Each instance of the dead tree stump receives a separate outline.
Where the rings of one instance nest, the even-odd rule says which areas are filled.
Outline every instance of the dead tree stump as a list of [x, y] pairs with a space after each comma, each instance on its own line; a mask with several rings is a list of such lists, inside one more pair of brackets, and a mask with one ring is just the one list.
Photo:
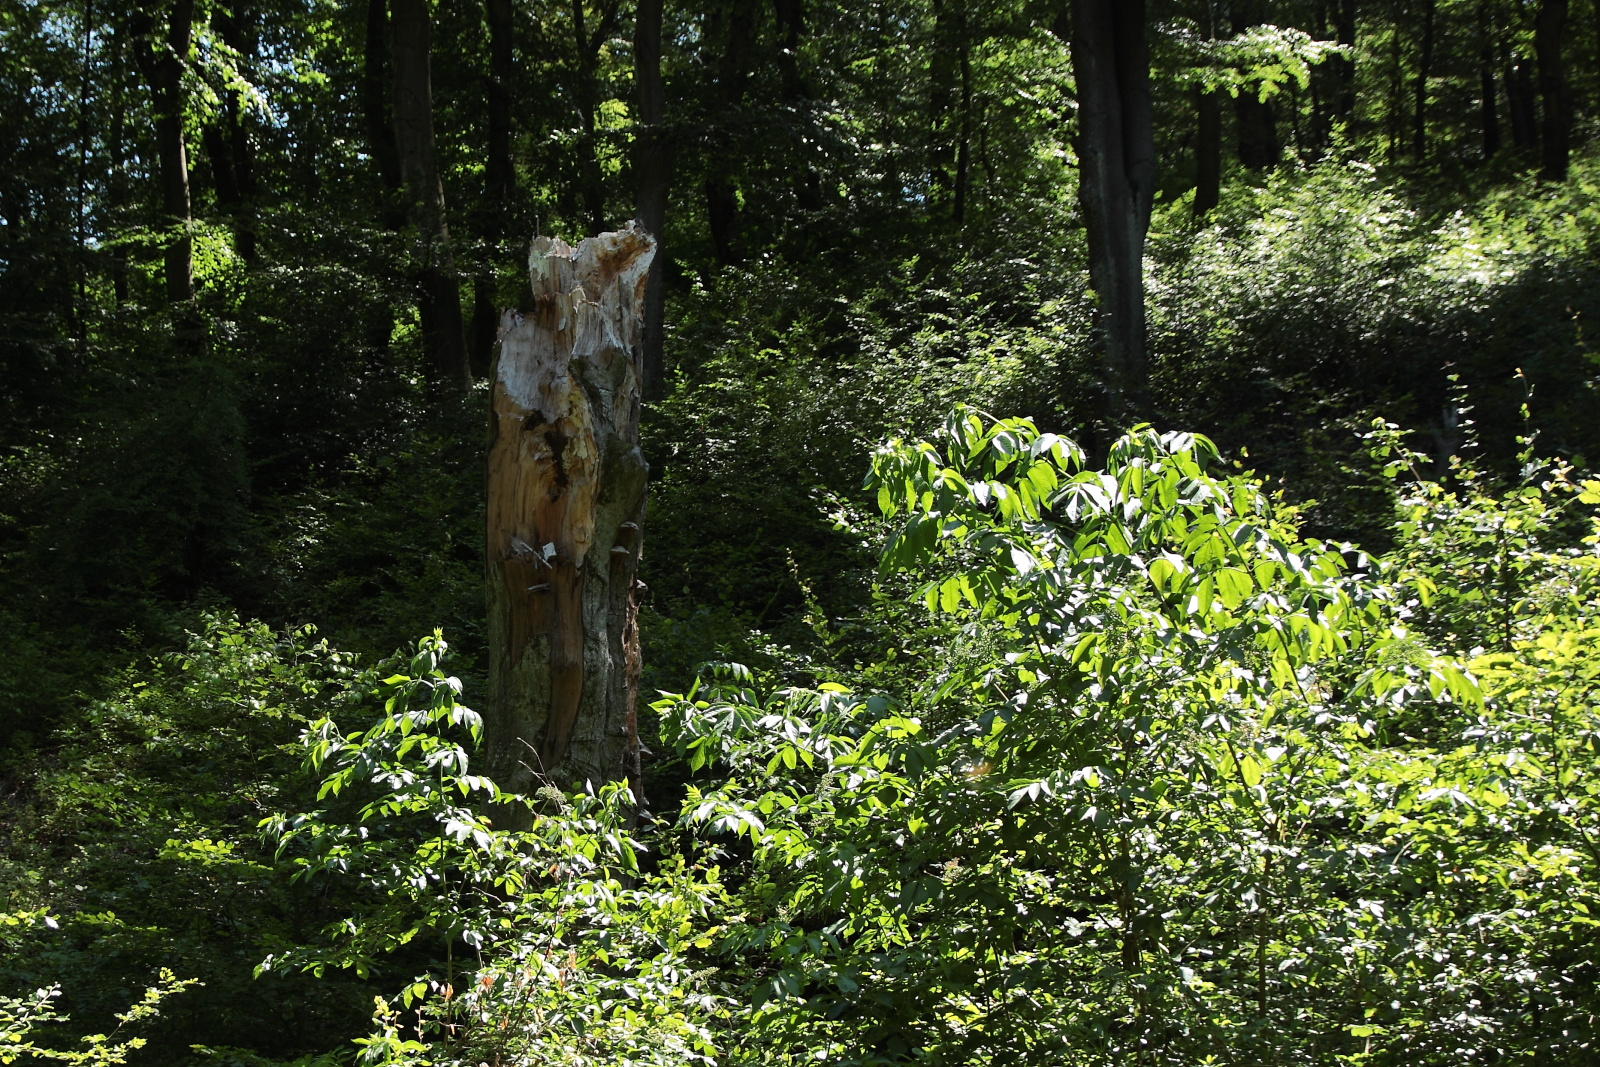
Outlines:
[[564, 788], [628, 779], [641, 804], [636, 704], [640, 670], [636, 571], [641, 551], [647, 470], [639, 443], [642, 368], [641, 317], [655, 242], [631, 223], [628, 229], [582, 240], [575, 249], [559, 239], [537, 238], [530, 249], [531, 312], [503, 311], [491, 398], [491, 438], [487, 477], [487, 592], [490, 656], [485, 738], [488, 769], [504, 789], [527, 794], [549, 783]]

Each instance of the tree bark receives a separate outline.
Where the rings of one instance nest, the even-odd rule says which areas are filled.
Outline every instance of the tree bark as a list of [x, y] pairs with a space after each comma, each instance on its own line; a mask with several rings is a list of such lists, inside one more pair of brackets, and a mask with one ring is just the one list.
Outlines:
[[[1254, 170], [1264, 170], [1277, 166], [1281, 157], [1281, 147], [1278, 136], [1276, 110], [1271, 102], [1262, 100], [1255, 86], [1247, 86], [1234, 98], [1238, 143], [1238, 156], [1241, 163]], [[1265, 21], [1262, 0], [1232, 5], [1232, 29], [1235, 34], [1240, 34]]]
[[[233, 220], [236, 251], [247, 264], [254, 264], [258, 258], [253, 212], [253, 203], [256, 191], [253, 156], [243, 116], [240, 95], [237, 91], [227, 90], [223, 100], [224, 114], [215, 122], [208, 124], [202, 134], [214, 174], [219, 208]], [[226, 44], [245, 61], [255, 58], [255, 37], [248, 30], [242, 6], [236, 3], [232, 10], [216, 10], [212, 18]]]
[[595, 32], [591, 35], [587, 32], [583, 0], [572, 0], [571, 11], [577, 61], [576, 90], [575, 95], [583, 132], [583, 149], [579, 163], [582, 174], [582, 195], [592, 228], [597, 235], [605, 229], [605, 195], [603, 177], [598, 151], [598, 132], [596, 124], [597, 92], [596, 76], [601, 48], [613, 31], [620, 0], [605, 0]]
[[1335, 113], [1337, 121], [1348, 124], [1355, 111], [1355, 69], [1354, 54], [1357, 26], [1357, 0], [1337, 0], [1334, 4], [1334, 17], [1337, 42], [1349, 50], [1346, 55], [1333, 57], [1330, 61], [1335, 65], [1339, 89]]
[[136, 57], [153, 94], [164, 225], [173, 231], [163, 253], [166, 299], [172, 305], [191, 305], [194, 299], [191, 224], [192, 219], [188, 164], [183, 130], [184, 108], [182, 77], [192, 38], [194, 0], [177, 0], [172, 9], [166, 35], [153, 53], [150, 38], [154, 31], [155, 17], [144, 7], [135, 14]]
[[[512, 131], [512, 104], [515, 74], [513, 8], [512, 0], [486, 0], [485, 11], [489, 34], [489, 74], [487, 86], [488, 151], [485, 172], [485, 195], [477, 217], [479, 236], [491, 250], [498, 248], [509, 230], [515, 178], [511, 149]], [[474, 378], [487, 373], [496, 340], [498, 320], [494, 299], [495, 281], [492, 269], [482, 267], [474, 280], [470, 356]]]
[[1254, 170], [1266, 170], [1277, 166], [1281, 158], [1281, 147], [1278, 139], [1276, 110], [1271, 102], [1261, 100], [1253, 87], [1246, 87], [1235, 99], [1235, 112], [1238, 130], [1238, 157], [1241, 163]]
[[953, 185], [952, 166], [954, 154], [952, 144], [950, 115], [957, 77], [958, 38], [966, 35], [954, 26], [958, 15], [947, 9], [946, 0], [931, 0], [934, 17], [932, 51], [929, 61], [929, 176], [936, 195], [929, 200], [937, 204]]
[[[388, 66], [389, 36], [387, 0], [368, 0], [363, 70], [360, 87], [363, 112], [370, 146], [382, 186], [389, 199], [394, 199], [402, 185], [398, 149], [388, 103]], [[384, 210], [386, 221], [392, 229], [398, 229], [403, 223], [403, 217], [397, 216], [391, 205], [386, 204]]]
[[[728, 28], [727, 44], [719, 63], [716, 95], [722, 111], [713, 127], [716, 146], [723, 155], [729, 152], [728, 129], [744, 100], [750, 74], [750, 55], [753, 42], [755, 6], [750, 0], [729, 0], [726, 17]], [[704, 184], [708, 221], [718, 262], [724, 266], [738, 264], [743, 258], [737, 190], [733, 179], [724, 171], [712, 175]], [[720, 8], [716, 17], [720, 22], [724, 15]]]
[[1513, 145], [1522, 150], [1533, 147], [1539, 143], [1536, 99], [1530, 65], [1525, 57], [1513, 56], [1506, 69], [1505, 78]]
[[[805, 30], [805, 9], [803, 0], [773, 0], [774, 16], [780, 33], [778, 62], [782, 100], [793, 121], [800, 122], [799, 112], [812, 97], [812, 92], [801, 72], [799, 63], [801, 39]], [[820, 191], [820, 179], [815, 167], [808, 163], [794, 175], [795, 202], [803, 213], [815, 213], [825, 205]], [[801, 221], [801, 232], [808, 235], [810, 228], [809, 221]]]
[[665, 267], [664, 232], [674, 162], [671, 142], [665, 126], [665, 94], [661, 68], [662, 0], [639, 0], [635, 30], [635, 80], [638, 88], [639, 130], [635, 143], [634, 163], [637, 180], [636, 220], [656, 241], [656, 250], [649, 269], [643, 311], [641, 375], [644, 399], [655, 400], [664, 395], [664, 271]]
[[1389, 163], [1400, 161], [1400, 147], [1405, 136], [1405, 70], [1400, 64], [1400, 15], [1395, 7], [1394, 31], [1389, 36]]
[[1542, 179], [1561, 183], [1567, 179], [1569, 158], [1570, 112], [1563, 54], [1564, 33], [1568, 12], [1568, 0], [1541, 0], [1535, 19], [1535, 50], [1538, 66], [1538, 80], [1543, 112], [1542, 151]]
[[1426, 111], [1428, 84], [1433, 59], [1436, 0], [1426, 0], [1424, 5], [1422, 33], [1417, 76], [1415, 84], [1414, 123], [1413, 149], [1415, 158], [1419, 162], [1425, 161], [1427, 148], [1426, 135]]
[[[111, 37], [110, 118], [108, 137], [109, 170], [106, 177], [106, 184], [109, 212], [108, 227], [114, 229], [121, 228], [126, 199], [125, 150], [125, 115], [123, 91], [126, 36], [121, 20], [113, 20]], [[127, 253], [118, 243], [111, 250], [111, 268], [114, 300], [118, 309], [127, 302], [129, 295]]]
[[1192, 209], [1195, 219], [1201, 219], [1218, 205], [1220, 198], [1221, 150], [1221, 93], [1218, 89], [1209, 92], [1197, 86], [1194, 91], [1197, 116], [1195, 157], [1196, 167], [1196, 188]]
[[[1193, 90], [1196, 110], [1195, 153], [1195, 198], [1192, 205], [1193, 217], [1197, 220], [1201, 219], [1218, 205], [1220, 197], [1221, 157], [1221, 110], [1222, 92], [1218, 90], [1207, 91], [1200, 85]], [[1207, 38], [1214, 41], [1217, 36], [1215, 4], [1208, 6], [1209, 16], [1205, 26]]]
[[957, 226], [965, 224], [969, 184], [969, 168], [972, 110], [972, 98], [970, 48], [969, 38], [964, 18], [957, 24], [960, 35], [959, 58], [960, 84], [961, 94], [953, 211], [953, 220]]
[[799, 46], [805, 23], [805, 12], [802, 0], [773, 0], [773, 13], [781, 36], [778, 63], [782, 96], [784, 101], [789, 104], [809, 98], [810, 91], [801, 75], [799, 67]]
[[641, 804], [636, 706], [639, 670], [636, 583], [648, 469], [639, 447], [642, 310], [655, 241], [633, 225], [583, 241], [574, 249], [558, 239], [537, 238], [529, 258], [535, 308], [528, 314], [504, 311], [491, 402], [492, 441], [488, 461], [486, 551], [490, 648], [489, 701], [485, 735], [490, 773], [503, 787], [527, 796], [546, 783], [566, 788], [628, 779]]
[[444, 191], [436, 157], [431, 86], [428, 0], [394, 0], [392, 9], [393, 119], [401, 173], [418, 242], [419, 276], [419, 308], [425, 343], [436, 377], [464, 389], [470, 384], [470, 370], [461, 314], [459, 284], [450, 240]]
[[1079, 198], [1088, 238], [1091, 280], [1099, 303], [1098, 323], [1105, 350], [1110, 420], [1123, 423], [1143, 410], [1146, 368], [1142, 256], [1153, 202], [1155, 163], [1143, 0], [1074, 0], [1071, 52], [1079, 99]]
[[1480, 99], [1480, 114], [1483, 154], [1484, 161], [1490, 160], [1498, 151], [1500, 146], [1500, 131], [1497, 110], [1497, 87], [1494, 69], [1495, 53], [1492, 23], [1485, 3], [1480, 0], [1478, 7], [1478, 15], [1481, 44], [1479, 60]]

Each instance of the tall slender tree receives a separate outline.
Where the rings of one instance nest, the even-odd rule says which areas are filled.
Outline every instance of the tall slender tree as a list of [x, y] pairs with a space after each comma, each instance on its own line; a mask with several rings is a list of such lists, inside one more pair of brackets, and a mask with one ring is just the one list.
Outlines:
[[[509, 235], [515, 186], [515, 177], [512, 150], [512, 106], [515, 72], [513, 0], [484, 0], [489, 40], [489, 75], [487, 81], [488, 150], [486, 159], [484, 193], [476, 217], [478, 235], [493, 255]], [[494, 303], [495, 273], [491, 264], [480, 266], [474, 275], [470, 355], [474, 376], [486, 375], [498, 327], [498, 313]]]
[[1513, 145], [1519, 149], [1529, 149], [1539, 144], [1539, 134], [1537, 115], [1537, 99], [1531, 65], [1526, 56], [1513, 50], [1504, 60], [1504, 77]]
[[[725, 33], [725, 46], [715, 61], [716, 76], [714, 99], [718, 112], [712, 123], [712, 144], [723, 153], [728, 153], [731, 143], [730, 132], [744, 101], [749, 82], [755, 31], [755, 4], [750, 0], [729, 0], [715, 10], [708, 22], [707, 45]], [[739, 263], [743, 257], [737, 188], [724, 158], [708, 175], [704, 187], [708, 223], [717, 259], [724, 266]]]
[[[1193, 90], [1196, 112], [1195, 151], [1196, 184], [1192, 211], [1196, 219], [1202, 218], [1218, 205], [1220, 197], [1221, 165], [1221, 113], [1223, 93], [1221, 89], [1208, 89], [1198, 84]], [[1212, 0], [1207, 1], [1202, 19], [1202, 31], [1210, 41], [1217, 38], [1217, 4]]]
[[1488, 160], [1498, 153], [1500, 145], [1500, 132], [1497, 107], [1497, 85], [1494, 69], [1495, 58], [1494, 31], [1486, 0], [1480, 0], [1477, 10], [1478, 26], [1480, 37], [1479, 65], [1480, 119], [1483, 159]]
[[1427, 157], [1427, 117], [1428, 86], [1433, 60], [1435, 37], [1436, 0], [1424, 0], [1417, 73], [1415, 84], [1413, 151], [1415, 158], [1420, 162]]
[[581, 178], [581, 192], [590, 227], [596, 235], [606, 228], [605, 192], [597, 122], [600, 87], [598, 82], [601, 50], [614, 32], [619, 12], [619, 0], [604, 0], [596, 14], [595, 27], [590, 33], [583, 0], [571, 0], [571, 23], [575, 52], [574, 96], [582, 132], [578, 166]]
[[[1280, 162], [1282, 149], [1277, 127], [1277, 111], [1271, 99], [1262, 99], [1257, 86], [1247, 86], [1234, 97], [1239, 161], [1251, 169], [1262, 170], [1274, 167]], [[1246, 0], [1229, 6], [1233, 33], [1239, 34], [1268, 21], [1265, 0]]]
[[460, 290], [448, 224], [445, 193], [437, 158], [434, 129], [431, 71], [431, 34], [428, 0], [392, 0], [393, 119], [400, 169], [418, 246], [419, 274], [419, 308], [426, 348], [435, 373], [440, 380], [465, 388], [471, 379], [460, 302]]
[[1098, 326], [1105, 353], [1109, 419], [1118, 424], [1136, 416], [1144, 409], [1146, 371], [1143, 254], [1153, 200], [1156, 173], [1144, 4], [1141, 0], [1073, 0], [1071, 54], [1079, 101], [1078, 117], [1079, 197], [1088, 239], [1091, 280], [1098, 299]]
[[663, 0], [638, 0], [634, 42], [635, 78], [638, 95], [639, 128], [634, 147], [634, 163], [637, 180], [636, 218], [645, 231], [655, 238], [657, 248], [649, 269], [643, 313], [641, 365], [645, 400], [657, 400], [664, 392], [665, 251], [664, 236], [674, 160], [671, 138], [666, 127], [666, 111], [661, 49]]
[[[366, 15], [363, 60], [360, 84], [361, 107], [371, 153], [388, 201], [397, 199], [402, 183], [398, 150], [389, 101], [389, 25], [387, 0], [368, 0]], [[403, 217], [395, 215], [393, 205], [386, 202], [382, 213], [392, 229], [403, 225]]]
[[1570, 148], [1570, 108], [1563, 50], [1568, 10], [1568, 0], [1540, 0], [1535, 20], [1535, 50], [1538, 66], [1538, 81], [1543, 115], [1541, 173], [1545, 180], [1557, 182], [1565, 181], [1568, 171]]
[[1220, 198], [1221, 160], [1221, 94], [1219, 90], [1207, 90], [1197, 86], [1194, 90], [1196, 113], [1195, 148], [1196, 182], [1192, 211], [1196, 219], [1202, 218], [1218, 205]]
[[1334, 111], [1336, 121], [1348, 124], [1354, 115], [1356, 101], [1355, 78], [1355, 52], [1357, 32], [1357, 0], [1333, 0], [1332, 9], [1336, 41], [1345, 48], [1345, 53], [1331, 57], [1329, 61], [1336, 72], [1339, 90]]
[[[240, 93], [230, 86], [222, 92], [222, 113], [203, 128], [202, 137], [211, 163], [219, 208], [233, 221], [236, 251], [248, 264], [257, 260], [257, 242], [253, 214], [256, 189], [254, 159]], [[249, 64], [254, 58], [256, 41], [249, 22], [250, 12], [245, 5], [235, 1], [230, 8], [219, 7], [212, 12], [212, 23], [225, 43], [241, 63]]]
[[157, 14], [152, 4], [137, 8], [131, 22], [136, 39], [134, 53], [153, 97], [164, 228], [168, 231], [164, 244], [163, 260], [166, 298], [171, 305], [192, 305], [194, 298], [190, 181], [184, 131], [185, 114], [183, 80], [192, 40], [195, 0], [176, 0], [167, 17], [165, 34], [157, 34]]

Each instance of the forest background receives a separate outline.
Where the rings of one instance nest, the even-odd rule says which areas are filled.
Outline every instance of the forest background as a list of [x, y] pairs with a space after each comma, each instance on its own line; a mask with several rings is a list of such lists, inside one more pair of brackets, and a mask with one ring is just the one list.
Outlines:
[[[1593, 702], [1600, 5], [1552, 0], [1149, 2], [1147, 10], [1156, 186], [1145, 265], [1148, 378], [1139, 413], [1160, 429], [1205, 434], [1119, 438], [1128, 423], [1110, 395], [1080, 203], [1077, 92], [1068, 6], [979, 0], [0, 3], [0, 1024], [86, 1062], [1587, 1062], [1596, 1008], [1587, 915], [1597, 882]], [[535, 233], [578, 239], [638, 217], [659, 233], [662, 301], [642, 430], [650, 491], [641, 571], [647, 796], [660, 821], [637, 825], [616, 792], [547, 800], [531, 838], [505, 839], [444, 798], [481, 788], [451, 761], [469, 750], [487, 652], [482, 548], [486, 381], [500, 308], [526, 302], [526, 243]], [[1097, 738], [1050, 726], [1005, 733], [1032, 706], [1125, 708], [1200, 681], [1186, 708]], [[1036, 585], [1040, 558], [1124, 590], [1098, 608]], [[89, 1043], [153, 985], [136, 1019], [151, 1044]], [[1155, 592], [1104, 576], [1095, 560], [1132, 558]], [[367, 810], [341, 812], [333, 797], [372, 767]], [[424, 746], [377, 751], [407, 713]], [[1063, 496], [1081, 475], [1104, 473], [1109, 498]], [[1037, 615], [1073, 617], [1072, 644], [1038, 630]], [[1170, 574], [1129, 546], [1173, 543]], [[1270, 633], [1311, 633], [1310, 645], [1270, 647]]]

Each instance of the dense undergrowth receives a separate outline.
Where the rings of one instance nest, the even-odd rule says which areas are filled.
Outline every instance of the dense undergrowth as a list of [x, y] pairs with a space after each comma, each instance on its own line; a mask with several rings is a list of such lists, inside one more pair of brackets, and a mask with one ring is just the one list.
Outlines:
[[[924, 606], [895, 609], [900, 648], [867, 667], [834, 662], [820, 688], [727, 662], [705, 666], [693, 689], [655, 705], [688, 785], [634, 826], [621, 789], [513, 799], [471, 771], [478, 717], [463, 705], [442, 639], [366, 671], [308, 634], [214, 617], [164, 666], [130, 671], [31, 772], [9, 852], [8, 980], [63, 985], [63, 1003], [89, 1021], [126, 1006], [162, 969], [205, 984], [167, 990], [145, 1054], [255, 1064], [331, 1042], [345, 1001], [381, 989], [373, 1032], [356, 1043], [362, 1063], [759, 1063], [1260, 1062], [1288, 1055], [1335, 1063], [1587, 1062], [1594, 1028], [1591, 942], [1600, 800], [1594, 780], [1600, 485], [1525, 451], [1519, 480], [1504, 484], [1457, 461], [1442, 481], [1392, 424], [1369, 426], [1367, 448], [1394, 510], [1388, 554], [1306, 538], [1301, 511], [1221, 462], [1206, 438], [1138, 430], [1093, 460], [1068, 439], [959, 408], [932, 442], [879, 448], [868, 483], [890, 528], [882, 574], [920, 588]], [[495, 830], [489, 802], [533, 805], [530, 832]], [[229, 1033], [275, 1033], [230, 1051]]]
[[[654, 817], [630, 827], [614, 795], [538, 798], [533, 836], [509, 839], [478, 820], [470, 762], [481, 666], [480, 397], [440, 404], [390, 351], [348, 347], [352, 391], [297, 377], [291, 348], [341, 343], [333, 312], [371, 279], [291, 277], [241, 293], [238, 316], [283, 323], [295, 301], [326, 307], [326, 321], [223, 343], [213, 365], [146, 372], [161, 339], [131, 333], [97, 364], [78, 422], [7, 453], [7, 696], [0, 983], [13, 996], [59, 984], [64, 1023], [44, 1023], [41, 1002], [4, 1001], [5, 1025], [48, 1048], [165, 1063], [395, 1062], [1103, 1062], [1586, 1062], [1593, 1025], [1590, 909], [1595, 901], [1594, 689], [1593, 356], [1596, 161], [1583, 157], [1560, 188], [1501, 174], [1452, 190], [1337, 161], [1235, 186], [1204, 227], [1177, 200], [1159, 209], [1150, 259], [1157, 423], [1209, 435], [1119, 438], [1099, 423], [1079, 236], [1067, 204], [1040, 199], [1025, 219], [995, 221], [980, 252], [944, 253], [911, 228], [817, 273], [778, 255], [691, 279], [674, 303], [675, 384], [645, 420], [654, 473], [645, 565], [644, 657], [662, 739], [646, 780]], [[872, 491], [860, 479], [885, 440], [931, 438], [958, 402], [1034, 422], [955, 419], [927, 452], [902, 444], [878, 451]], [[438, 626], [451, 638], [452, 660], [383, 657]], [[148, 986], [164, 988], [157, 1010], [95, 1047]]]

